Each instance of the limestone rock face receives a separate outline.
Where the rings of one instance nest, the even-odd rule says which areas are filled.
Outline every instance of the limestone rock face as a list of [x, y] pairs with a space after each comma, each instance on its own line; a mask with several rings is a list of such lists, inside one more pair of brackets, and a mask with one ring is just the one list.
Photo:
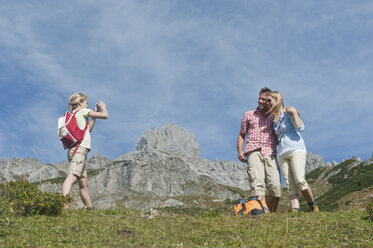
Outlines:
[[309, 152], [307, 153], [306, 168], [306, 174], [313, 170], [317, 168], [326, 166], [326, 165], [323, 159], [320, 155], [315, 155]]
[[[240, 193], [248, 190], [249, 186], [245, 166], [240, 163], [221, 161], [213, 162], [197, 157], [185, 157], [177, 156], [167, 151], [161, 151], [157, 150], [145, 151], [141, 150], [126, 154], [115, 160], [109, 165], [98, 175], [94, 177], [94, 180], [90, 179], [90, 188], [95, 188], [91, 192], [92, 199], [94, 199], [96, 205], [100, 207], [108, 201], [109, 196], [112, 196], [112, 207], [148, 208], [170, 206], [171, 203], [178, 206], [189, 206], [210, 207], [213, 199], [223, 200], [227, 199], [234, 200], [240, 198]], [[100, 197], [105, 195], [105, 199]]]
[[364, 163], [364, 166], [367, 166], [373, 163], [373, 152], [372, 155], [370, 159]]
[[191, 157], [195, 156], [198, 157], [200, 156], [200, 146], [196, 139], [194, 135], [187, 130], [178, 126], [174, 124], [169, 124], [164, 126], [161, 131], [157, 131], [156, 127], [154, 127], [142, 135], [139, 139], [136, 145], [136, 150], [140, 151], [161, 150], [165, 150], [171, 153], [184, 156]]
[[110, 163], [110, 161], [107, 157], [103, 156], [102, 156], [98, 153], [94, 153], [92, 157], [88, 158], [86, 162], [86, 167], [88, 170], [90, 169], [94, 170], [95, 169], [103, 168], [104, 167]]
[[[236, 200], [243, 194], [248, 196], [249, 184], [245, 165], [241, 163], [219, 160], [214, 162], [200, 158], [200, 146], [193, 135], [185, 129], [170, 123], [159, 131], [154, 127], [142, 135], [138, 140], [135, 151], [123, 155], [111, 161], [101, 158], [99, 154], [87, 161], [87, 168], [102, 169], [99, 173], [89, 178], [89, 187], [91, 198], [96, 206], [100, 208], [107, 208], [126, 207], [143, 209], [154, 207], [179, 206], [190, 207], [210, 207], [216, 202], [221, 202], [227, 199]], [[77, 186], [72, 193], [76, 201], [75, 207], [82, 207]]]
[[60, 173], [56, 165], [47, 164], [43, 164], [38, 160], [34, 158], [27, 158], [23, 159], [19, 158], [13, 158], [9, 160], [1, 159], [0, 162], [0, 181], [6, 182], [19, 180], [22, 179], [27, 180], [32, 183], [41, 181], [53, 178], [59, 177]]

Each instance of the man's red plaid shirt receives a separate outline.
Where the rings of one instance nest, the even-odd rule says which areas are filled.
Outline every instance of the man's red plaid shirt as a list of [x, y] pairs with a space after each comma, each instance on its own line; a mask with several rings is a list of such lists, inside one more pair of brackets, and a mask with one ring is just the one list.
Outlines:
[[263, 156], [271, 156], [276, 155], [277, 136], [276, 135], [273, 128], [273, 123], [272, 119], [266, 117], [256, 110], [252, 110], [245, 113], [242, 118], [241, 123], [241, 127], [240, 134], [246, 135], [246, 144], [244, 152], [246, 154], [249, 152], [260, 149]]

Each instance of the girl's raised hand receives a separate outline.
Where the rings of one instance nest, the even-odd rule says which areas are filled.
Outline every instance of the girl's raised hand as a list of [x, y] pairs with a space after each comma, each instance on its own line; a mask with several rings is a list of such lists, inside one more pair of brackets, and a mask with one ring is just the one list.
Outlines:
[[106, 104], [100, 100], [98, 104], [98, 105], [100, 108], [101, 109], [106, 109]]
[[95, 107], [94, 111], [96, 112], [100, 112], [101, 110], [101, 106], [100, 108], [99, 104], [95, 104]]

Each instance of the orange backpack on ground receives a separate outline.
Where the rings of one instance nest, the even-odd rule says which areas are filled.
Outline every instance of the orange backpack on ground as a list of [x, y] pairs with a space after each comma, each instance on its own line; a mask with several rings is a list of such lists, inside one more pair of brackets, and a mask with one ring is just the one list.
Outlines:
[[242, 197], [239, 201], [239, 204], [235, 205], [234, 207], [234, 211], [235, 215], [260, 215], [264, 213], [270, 213], [267, 206], [265, 202], [265, 200], [259, 200], [255, 197], [251, 197], [246, 202]]

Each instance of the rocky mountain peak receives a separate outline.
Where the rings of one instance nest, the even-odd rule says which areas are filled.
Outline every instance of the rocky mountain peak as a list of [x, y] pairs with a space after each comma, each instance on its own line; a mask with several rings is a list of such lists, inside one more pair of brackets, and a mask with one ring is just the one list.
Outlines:
[[169, 152], [176, 155], [190, 157], [200, 157], [200, 144], [196, 140], [195, 136], [185, 128], [180, 127], [175, 124], [166, 124], [159, 132], [155, 126], [143, 134], [138, 140], [136, 146], [136, 151], [143, 151], [160, 150]]
[[306, 168], [306, 174], [313, 170], [317, 168], [326, 166], [326, 165], [323, 159], [320, 155], [315, 155], [309, 152], [307, 153]]
[[[125, 154], [114, 160], [109, 159], [97, 153], [93, 154], [86, 162], [90, 184], [90, 190], [91, 198], [95, 205], [101, 209], [122, 207], [137, 208], [164, 207], [168, 206], [181, 207], [204, 207], [226, 206], [225, 200], [234, 201], [243, 196], [248, 196], [250, 188], [246, 165], [237, 161], [226, 161], [218, 159], [214, 162], [200, 157], [200, 145], [196, 140], [195, 136], [187, 130], [174, 124], [167, 124], [159, 131], [155, 126], [143, 134], [138, 140], [135, 151]], [[64, 161], [56, 165], [52, 164], [45, 164], [34, 158], [15, 158], [8, 160], [0, 159], [0, 183], [24, 179], [31, 182], [40, 183], [38, 187], [43, 191], [61, 193], [61, 185], [68, 172], [68, 162]], [[307, 153], [306, 173], [320, 167], [324, 167], [318, 175], [312, 187], [316, 194], [322, 195], [333, 186], [328, 180], [333, 176], [340, 174], [340, 178], [344, 180], [355, 180], [350, 176], [357, 176], [335, 167], [338, 163], [325, 163], [321, 156]], [[343, 167], [349, 171], [353, 168], [364, 172], [373, 161], [373, 153], [372, 158], [364, 163], [356, 156]], [[76, 183], [70, 195], [75, 199], [73, 208], [82, 208], [84, 203], [80, 200], [79, 187]], [[360, 169], [362, 162], [365, 169]], [[371, 194], [369, 189], [366, 194]], [[313, 186], [319, 184], [319, 188]]]

